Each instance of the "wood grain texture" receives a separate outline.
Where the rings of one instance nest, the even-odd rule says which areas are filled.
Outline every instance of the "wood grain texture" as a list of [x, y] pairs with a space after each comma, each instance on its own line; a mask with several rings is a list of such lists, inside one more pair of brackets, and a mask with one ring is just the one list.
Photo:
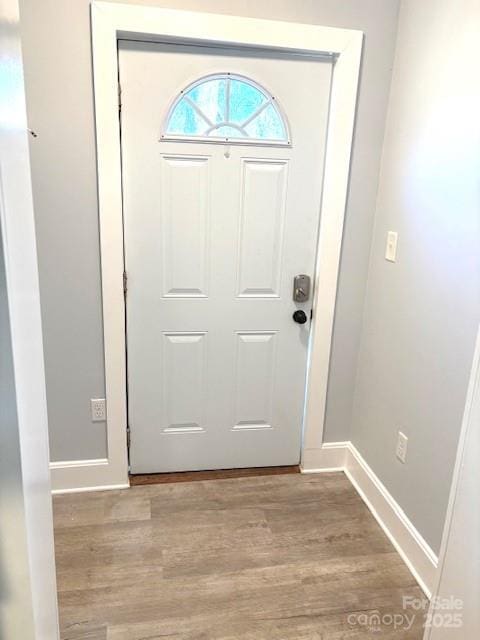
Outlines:
[[[176, 640], [335, 640], [372, 637], [421, 640], [423, 616], [418, 614], [409, 628], [394, 629], [388, 616], [415, 612], [402, 610], [402, 596], [422, 597], [422, 593], [406, 567], [343, 473], [312, 475], [280, 475], [138, 486], [119, 491], [54, 496], [54, 511], [61, 640], [154, 640], [167, 637]], [[376, 613], [387, 616], [379, 631], [352, 621], [349, 615]]]

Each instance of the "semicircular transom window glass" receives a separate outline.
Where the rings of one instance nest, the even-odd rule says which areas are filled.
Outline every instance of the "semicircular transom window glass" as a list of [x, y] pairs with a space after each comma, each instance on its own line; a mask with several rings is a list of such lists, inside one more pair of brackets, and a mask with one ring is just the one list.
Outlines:
[[164, 140], [182, 139], [240, 143], [291, 145], [290, 136], [287, 123], [274, 97], [252, 80], [235, 74], [226, 73], [207, 76], [195, 82], [182, 91], [170, 108], [162, 136]]

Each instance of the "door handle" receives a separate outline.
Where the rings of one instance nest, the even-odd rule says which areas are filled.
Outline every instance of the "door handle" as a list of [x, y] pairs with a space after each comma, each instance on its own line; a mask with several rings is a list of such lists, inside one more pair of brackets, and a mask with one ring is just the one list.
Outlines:
[[293, 319], [296, 323], [300, 324], [304, 324], [306, 323], [308, 318], [307, 317], [306, 313], [302, 310], [296, 310], [293, 314]]

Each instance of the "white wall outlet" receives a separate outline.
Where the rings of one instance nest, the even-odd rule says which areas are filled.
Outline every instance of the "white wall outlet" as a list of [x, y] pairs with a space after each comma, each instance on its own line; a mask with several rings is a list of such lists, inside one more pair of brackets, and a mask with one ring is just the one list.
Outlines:
[[91, 399], [91, 418], [92, 422], [100, 422], [106, 420], [106, 399]]
[[397, 249], [398, 233], [390, 230], [387, 234], [387, 241], [386, 248], [385, 259], [392, 262], [396, 262], [396, 253]]
[[406, 459], [408, 443], [408, 437], [399, 430], [397, 441], [396, 454], [397, 458], [403, 463], [405, 463]]

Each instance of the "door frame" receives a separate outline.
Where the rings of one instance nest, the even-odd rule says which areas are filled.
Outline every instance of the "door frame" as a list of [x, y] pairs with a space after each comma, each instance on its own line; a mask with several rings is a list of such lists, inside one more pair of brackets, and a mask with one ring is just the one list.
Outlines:
[[38, 260], [29, 148], [21, 22], [17, 0], [2, 1], [0, 28], [0, 113], [0, 356], [1, 412], [0, 440], [2, 472], [1, 477], [2, 486], [0, 538], [2, 572], [0, 634], [4, 637], [16, 637], [59, 640], [58, 611], [53, 522], [49, 461], [48, 424]]
[[124, 486], [128, 484], [127, 433], [125, 307], [123, 281], [124, 262], [122, 194], [121, 146], [118, 112], [118, 39], [172, 42], [186, 42], [237, 48], [245, 47], [334, 57], [331, 90], [315, 278], [314, 314], [312, 323], [301, 458], [302, 464], [308, 466], [309, 451], [321, 448], [322, 444], [334, 315], [343, 229], [349, 179], [350, 164], [363, 38], [362, 31], [302, 24], [98, 1], [92, 1], [91, 12], [100, 237], [107, 424], [107, 458], [85, 467], [85, 474], [75, 473], [75, 483], [78, 488]]

